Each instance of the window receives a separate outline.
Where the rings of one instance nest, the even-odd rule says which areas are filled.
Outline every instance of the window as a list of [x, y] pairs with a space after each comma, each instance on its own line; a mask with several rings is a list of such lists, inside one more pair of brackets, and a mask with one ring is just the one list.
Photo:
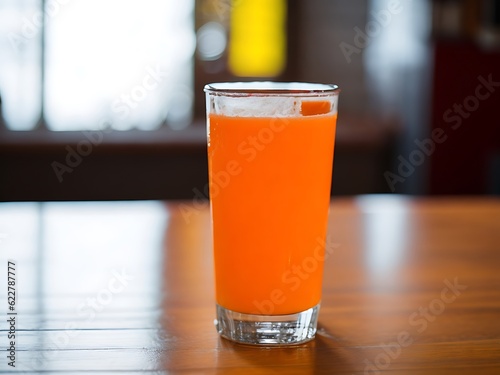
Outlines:
[[58, 131], [112, 128], [118, 130], [152, 130], [164, 126], [179, 129], [191, 124], [193, 109], [193, 57], [195, 49], [194, 16], [194, 0], [28, 0], [21, 2], [14, 0], [4, 0], [0, 5], [0, 57], [0, 89], [3, 117], [7, 128], [13, 130], [32, 130], [39, 126]]

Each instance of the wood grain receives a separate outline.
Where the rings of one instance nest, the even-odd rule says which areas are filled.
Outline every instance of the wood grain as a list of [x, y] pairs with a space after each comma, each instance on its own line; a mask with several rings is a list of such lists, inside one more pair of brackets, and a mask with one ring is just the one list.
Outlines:
[[408, 198], [397, 196], [362, 196], [357, 198], [332, 200], [329, 226], [330, 241], [335, 244], [333, 254], [326, 260], [323, 297], [317, 339], [301, 346], [269, 349], [238, 345], [218, 337], [214, 327], [214, 299], [209, 210], [204, 202], [0, 203], [0, 307], [0, 347], [5, 353], [7, 338], [6, 261], [11, 258], [17, 262], [17, 307], [16, 369], [9, 367], [5, 356], [0, 357], [0, 372], [5, 373], [27, 373], [50, 372], [58, 373], [259, 374], [493, 374], [500, 374], [500, 200], [493, 198]]

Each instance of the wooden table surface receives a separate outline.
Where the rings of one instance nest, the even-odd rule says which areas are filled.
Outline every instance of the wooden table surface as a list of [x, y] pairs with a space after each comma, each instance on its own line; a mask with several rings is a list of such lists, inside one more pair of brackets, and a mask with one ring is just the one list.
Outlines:
[[[206, 202], [153, 202], [0, 203], [0, 349], [0, 372], [96, 374], [120, 373], [197, 374], [406, 374], [500, 374], [500, 200], [493, 198], [408, 198], [396, 196], [362, 196], [332, 200], [329, 227], [329, 242], [334, 252], [326, 259], [323, 297], [317, 339], [301, 346], [269, 349], [238, 345], [218, 337], [214, 327], [214, 301], [209, 212]], [[15, 264], [16, 310], [8, 311], [7, 269], [9, 260]], [[15, 368], [9, 366], [9, 319], [15, 316]]]

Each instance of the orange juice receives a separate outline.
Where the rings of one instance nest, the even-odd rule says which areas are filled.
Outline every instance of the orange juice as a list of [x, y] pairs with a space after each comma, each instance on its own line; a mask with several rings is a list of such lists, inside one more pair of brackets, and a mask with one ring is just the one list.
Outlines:
[[331, 112], [329, 102], [303, 102], [301, 112], [298, 116], [280, 117], [245, 117], [229, 116], [211, 113], [208, 117], [209, 141], [208, 148], [210, 200], [211, 200], [217, 303], [224, 308], [241, 313], [271, 315], [291, 314], [309, 309], [320, 302], [323, 266], [335, 136], [336, 114]]

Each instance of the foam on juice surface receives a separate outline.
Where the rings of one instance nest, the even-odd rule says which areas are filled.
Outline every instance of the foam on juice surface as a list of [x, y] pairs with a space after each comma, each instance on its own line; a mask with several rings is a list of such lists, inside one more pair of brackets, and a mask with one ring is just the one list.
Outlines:
[[213, 108], [212, 113], [224, 115], [230, 117], [291, 117], [317, 115], [329, 113], [335, 106], [336, 98], [332, 99], [320, 98], [311, 98], [305, 99], [293, 97], [275, 97], [247, 96], [227, 97], [217, 96], [213, 98]]
[[262, 97], [242, 96], [240, 97], [215, 97], [214, 99], [215, 113], [222, 114], [231, 117], [283, 117], [300, 116], [300, 100], [292, 97]]

